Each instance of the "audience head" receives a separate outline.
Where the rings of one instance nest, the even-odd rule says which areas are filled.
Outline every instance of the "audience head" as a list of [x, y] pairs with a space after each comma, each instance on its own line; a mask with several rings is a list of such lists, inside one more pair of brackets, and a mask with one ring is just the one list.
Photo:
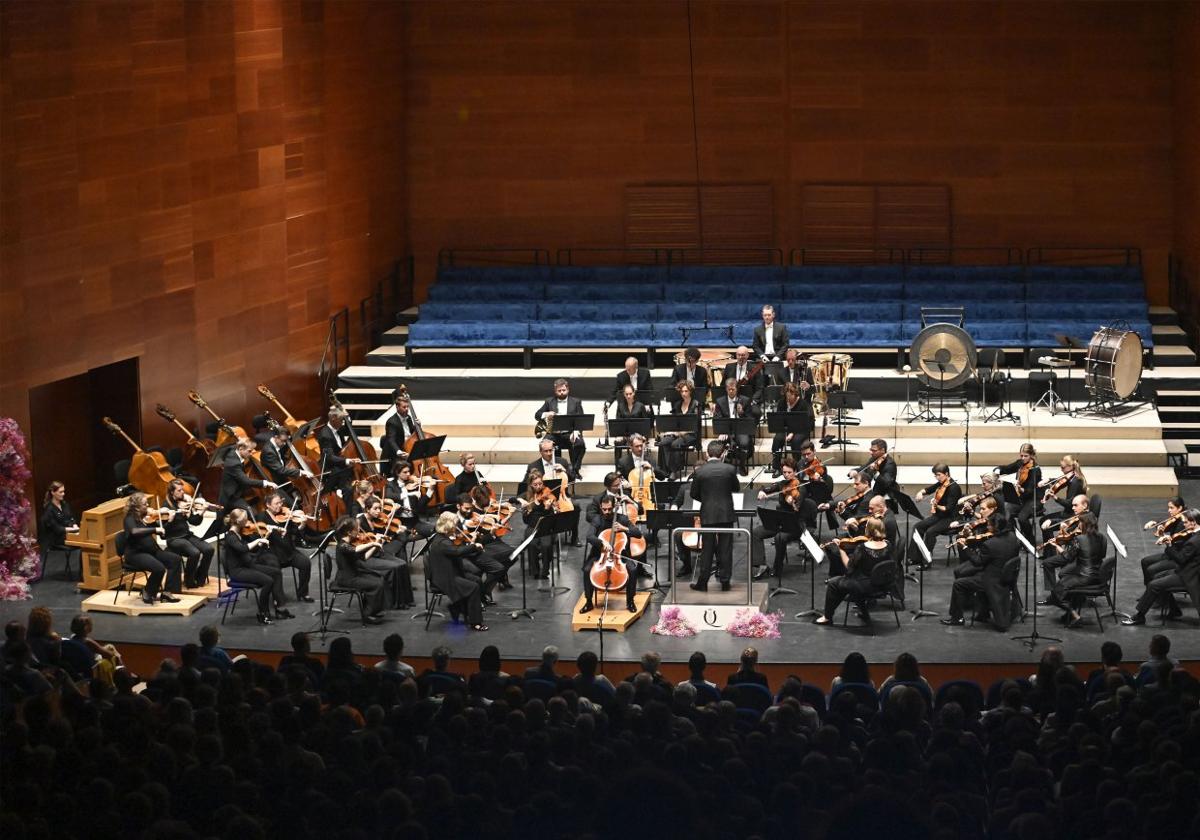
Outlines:
[[543, 665], [549, 669], [553, 669], [559, 660], [559, 649], [553, 645], [548, 645], [543, 648], [541, 659]]
[[402, 637], [399, 633], [392, 633], [385, 638], [383, 644], [385, 655], [388, 660], [396, 661], [400, 659], [403, 654], [404, 648], [404, 641]]
[[748, 671], [753, 671], [757, 665], [758, 659], [758, 652], [756, 648], [747, 646], [741, 654], [740, 659], [742, 669]]
[[657, 672], [661, 664], [661, 657], [659, 653], [654, 651], [646, 651], [641, 657], [640, 663], [643, 671], [653, 674]]
[[1123, 658], [1123, 651], [1120, 645], [1114, 641], [1105, 641], [1101, 646], [1100, 652], [1102, 665], [1109, 668], [1119, 667]]
[[220, 634], [218, 628], [214, 625], [204, 625], [199, 632], [199, 641], [201, 648], [213, 648], [220, 642]]
[[868, 663], [861, 652], [854, 651], [846, 656], [843, 663], [840, 676], [844, 682], [857, 683], [871, 683]]
[[912, 682], [919, 681], [921, 677], [919, 665], [917, 658], [912, 654], [908, 652], [903, 652], [897, 656], [894, 665], [894, 675], [896, 680], [904, 682]]
[[1155, 634], [1151, 639], [1149, 646], [1149, 652], [1152, 658], [1164, 658], [1168, 656], [1171, 648], [1171, 644], [1170, 640], [1166, 635], [1160, 634]]
[[92, 619], [87, 614], [81, 613], [74, 616], [71, 621], [70, 628], [71, 632], [74, 636], [87, 637], [91, 635], [93, 627]]
[[439, 646], [432, 651], [431, 657], [434, 670], [439, 671], [446, 671], [453, 652], [447, 646]]
[[590, 651], [583, 651], [577, 656], [576, 665], [579, 673], [586, 677], [591, 677], [595, 675], [598, 665], [598, 658], [594, 652]]
[[497, 646], [493, 645], [488, 645], [483, 648], [480, 653], [478, 659], [478, 669], [482, 672], [500, 672], [502, 663], [499, 650]]
[[306, 656], [310, 653], [311, 647], [308, 633], [300, 631], [293, 634], [291, 638], [291, 647], [294, 653], [301, 656]]
[[51, 611], [47, 608], [42, 606], [31, 608], [28, 618], [28, 625], [27, 638], [35, 638], [49, 635], [52, 631], [53, 619]]

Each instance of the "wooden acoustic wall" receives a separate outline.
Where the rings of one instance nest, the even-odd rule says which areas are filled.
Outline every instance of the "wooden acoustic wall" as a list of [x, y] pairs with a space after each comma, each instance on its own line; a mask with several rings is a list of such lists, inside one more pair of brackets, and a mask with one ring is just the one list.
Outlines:
[[3, 198], [0, 234], [0, 413], [26, 421], [28, 387], [74, 375], [124, 357], [140, 357], [143, 425], [149, 443], [178, 444], [180, 435], [152, 412], [159, 400], [192, 422], [200, 417], [183, 396], [195, 387], [223, 414], [241, 424], [268, 405], [253, 390], [258, 381], [268, 382], [294, 413], [317, 411], [321, 403], [315, 375], [330, 311], [358, 301], [404, 248], [402, 5], [398, 4], [279, 0], [188, 0], [47, 2], [16, 0], [0, 4]]
[[770, 183], [774, 193], [774, 245], [801, 246], [804, 186], [816, 183], [947, 184], [952, 195], [955, 245], [1132, 244], [1145, 248], [1151, 293], [1165, 299], [1165, 256], [1172, 238], [1172, 32], [1179, 3], [1071, 0], [893, 0], [692, 2], [698, 170], [694, 139], [686, 2], [446, 2], [414, 0], [408, 4], [407, 170], [411, 194], [410, 232], [422, 282], [430, 281], [435, 251], [445, 245], [618, 246], [624, 244], [622, 197], [627, 186], [648, 183]]
[[1180, 3], [1176, 29], [1174, 63], [1174, 145], [1175, 251], [1192, 286], [1190, 297], [1196, 310], [1189, 314], [1193, 319], [1200, 320], [1200, 3]]

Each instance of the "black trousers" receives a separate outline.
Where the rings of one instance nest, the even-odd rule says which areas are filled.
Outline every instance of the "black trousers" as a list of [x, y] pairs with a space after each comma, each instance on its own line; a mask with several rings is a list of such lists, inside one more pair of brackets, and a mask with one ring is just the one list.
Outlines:
[[553, 548], [554, 540], [552, 536], [546, 535], [537, 538], [532, 542], [527, 550], [526, 559], [526, 572], [529, 577], [538, 578], [549, 576], [551, 563], [553, 562]]
[[145, 592], [152, 598], [157, 597], [165, 580], [167, 590], [171, 592], [181, 592], [181, 578], [182, 558], [174, 552], [160, 550], [153, 554], [145, 552], [136, 552], [128, 554], [124, 560], [124, 565], [131, 569], [148, 572]]
[[[701, 584], [706, 584], [713, 572], [713, 566], [714, 554], [716, 558], [716, 577], [723, 583], [730, 581], [732, 573], [732, 564], [734, 535], [730, 533], [710, 534], [702, 534], [701, 557], [696, 581]], [[720, 523], [706, 527], [732, 527], [733, 523]]]
[[916, 528], [921, 533], [923, 541], [931, 553], [935, 547], [937, 538], [950, 532], [951, 528], [952, 516], [929, 516], [917, 523]]
[[[595, 552], [590, 548], [582, 569], [583, 575], [583, 585], [586, 603], [592, 605], [596, 588], [590, 577], [590, 573], [594, 564], [599, 558], [599, 541], [596, 540]], [[628, 577], [625, 587], [626, 603], [632, 604], [637, 591], [637, 583], [636, 564], [626, 564]], [[589, 537], [589, 545], [595, 538]]]
[[572, 440], [570, 433], [558, 433], [550, 435], [556, 447], [569, 452], [569, 458], [572, 468], [577, 475], [580, 471], [586, 451], [586, 445], [581, 435], [577, 440]]
[[465, 577], [457, 577], [456, 580], [460, 585], [473, 587], [469, 595], [450, 604], [449, 609], [452, 619], [458, 620], [459, 616], [465, 613], [466, 621], [469, 625], [482, 624], [482, 605], [480, 584], [478, 580]]
[[384, 579], [376, 574], [360, 574], [350, 577], [337, 576], [332, 584], [333, 588], [358, 591], [362, 594], [363, 608], [366, 614], [372, 616], [381, 614], [386, 609], [387, 599], [387, 590], [384, 583]]
[[1160, 574], [1176, 569], [1176, 563], [1166, 557], [1165, 553], [1160, 553], [1149, 555], [1141, 559], [1140, 563], [1143, 575], [1143, 579], [1144, 585], [1148, 585], [1151, 581]]
[[697, 446], [697, 435], [688, 433], [679, 435], [673, 434], [663, 435], [659, 449], [664, 461], [664, 468], [673, 475], [681, 473], [685, 466], [686, 454], [689, 448]]
[[234, 569], [227, 569], [227, 577], [233, 581], [254, 586], [259, 589], [259, 605], [262, 613], [267, 614], [272, 603], [277, 609], [286, 603], [284, 594], [281, 570], [275, 562], [264, 562], [261, 557], [257, 562]]
[[826, 583], [825, 616], [832, 620], [838, 607], [846, 599], [852, 600], [866, 595], [871, 591], [870, 576], [849, 574], [829, 578]]
[[1183, 588], [1185, 584], [1177, 569], [1161, 573], [1150, 581], [1136, 605], [1136, 613], [1143, 616], [1153, 606], [1161, 601], [1167, 606], [1173, 607], [1175, 602], [1171, 591]]
[[1070, 563], [1062, 553], [1053, 551], [1053, 549], [1049, 549], [1048, 552], [1041, 561], [1043, 573], [1045, 592], [1050, 593], [1054, 590], [1057, 580], [1058, 574], [1058, 570]]
[[213, 545], [193, 535], [173, 538], [167, 541], [168, 550], [181, 556], [185, 564], [183, 575], [183, 581], [186, 588], [192, 588], [203, 586], [207, 580], [209, 568], [215, 552]]

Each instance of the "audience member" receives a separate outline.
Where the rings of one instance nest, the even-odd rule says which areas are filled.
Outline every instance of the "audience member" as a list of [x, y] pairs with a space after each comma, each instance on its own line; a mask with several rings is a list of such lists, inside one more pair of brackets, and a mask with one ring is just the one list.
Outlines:
[[731, 675], [726, 684], [730, 686], [742, 683], [755, 683], [769, 688], [769, 681], [765, 675], [757, 671], [758, 651], [753, 647], [748, 647], [743, 650], [740, 659], [740, 668]]
[[383, 642], [385, 658], [376, 663], [374, 667], [381, 672], [399, 675], [404, 678], [415, 678], [416, 674], [414, 668], [400, 660], [404, 650], [404, 642], [402, 636], [396, 632], [386, 637]]

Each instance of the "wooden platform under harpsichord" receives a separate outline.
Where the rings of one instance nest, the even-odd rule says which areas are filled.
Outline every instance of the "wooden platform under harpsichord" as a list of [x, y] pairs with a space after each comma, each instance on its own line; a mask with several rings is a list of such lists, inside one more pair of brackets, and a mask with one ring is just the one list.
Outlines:
[[86, 612], [105, 612], [116, 613], [130, 616], [159, 615], [187, 616], [203, 606], [210, 599], [207, 595], [186, 593], [175, 596], [179, 599], [177, 603], [165, 603], [157, 601], [153, 604], [147, 604], [142, 599], [140, 590], [129, 591], [101, 590], [84, 599], [80, 608]]

